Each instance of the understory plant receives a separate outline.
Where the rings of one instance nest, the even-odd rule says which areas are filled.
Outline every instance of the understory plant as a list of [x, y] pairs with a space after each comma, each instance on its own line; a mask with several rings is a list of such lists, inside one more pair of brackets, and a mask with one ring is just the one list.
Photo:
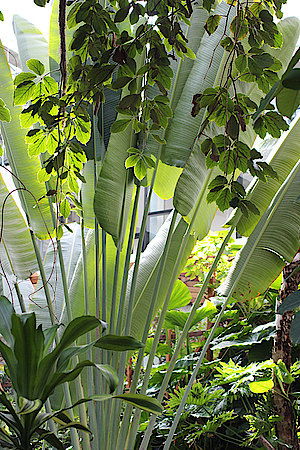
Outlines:
[[[183, 326], [156, 399], [161, 403], [177, 360], [205, 292], [227, 243], [235, 229], [254, 229], [221, 289], [222, 305], [192, 373], [164, 446], [169, 449], [184, 405], [207, 350], [231, 297], [255, 297], [266, 289], [283, 267], [283, 260], [291, 260], [298, 243], [299, 205], [294, 203], [298, 180], [299, 145], [295, 144], [285, 165], [284, 145], [298, 133], [298, 119], [294, 122], [288, 135], [278, 145], [270, 166], [253, 146], [256, 131], [278, 137], [288, 128], [286, 121], [271, 106], [253, 123], [252, 116], [262, 98], [288, 67], [299, 32], [299, 22], [292, 19], [275, 24], [272, 13], [281, 18], [281, 1], [254, 2], [250, 5], [241, 1], [204, 1], [194, 5], [184, 1], [102, 3], [95, 0], [71, 1], [54, 1], [49, 46], [35, 27], [18, 17], [13, 20], [23, 70], [13, 81], [3, 51], [0, 55], [1, 113], [1, 130], [13, 180], [25, 215], [25, 221], [5, 184], [1, 184], [2, 210], [1, 260], [7, 296], [15, 302], [17, 297], [23, 313], [30, 307], [24, 301], [21, 282], [38, 269], [40, 277], [36, 292], [29, 295], [31, 309], [43, 325], [70, 324], [74, 318], [92, 314], [109, 325], [102, 338], [98, 328], [77, 343], [86, 347], [87, 358], [97, 364], [111, 365], [120, 379], [114, 398], [79, 409], [80, 421], [91, 429], [95, 439], [82, 435], [83, 449], [133, 449], [141, 416], [135, 404], [122, 404], [124, 372], [133, 349], [121, 344], [126, 338], [140, 341], [129, 395], [144, 395], [147, 390], [153, 362], [174, 284], [197, 238], [201, 239], [207, 234], [217, 206], [223, 211], [231, 206], [237, 209], [228, 232], [203, 282], [197, 299]], [[56, 388], [50, 400], [52, 409], [72, 406], [71, 398], [84, 392], [87, 398], [107, 395], [105, 380], [89, 365], [86, 377], [76, 377], [76, 387], [68, 386], [63, 396]], [[148, 213], [153, 191], [165, 199], [174, 196], [174, 210], [151, 243], [142, 251]], [[140, 196], [143, 186], [148, 186], [148, 195], [144, 206], [134, 264], [130, 267]], [[160, 307], [161, 311], [145, 371], [141, 377], [144, 350], [153, 319]], [[256, 179], [248, 194], [236, 180], [239, 173], [249, 170]], [[158, 410], [151, 417], [140, 448], [147, 449]], [[35, 238], [51, 239], [43, 261]], [[288, 240], [281, 241], [289, 224], [280, 219], [281, 209], [294, 226]], [[16, 219], [23, 234], [16, 238], [11, 232], [10, 221]], [[80, 225], [67, 224], [72, 209], [78, 213]], [[75, 432], [72, 436], [72, 446], [78, 450], [80, 443]], [[263, 265], [253, 270], [253, 260]], [[96, 340], [101, 350], [89, 346]]]

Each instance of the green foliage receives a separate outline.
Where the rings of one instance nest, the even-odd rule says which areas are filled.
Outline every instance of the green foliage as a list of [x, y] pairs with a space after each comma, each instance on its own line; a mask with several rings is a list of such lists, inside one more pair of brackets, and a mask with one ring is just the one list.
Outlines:
[[[210, 232], [202, 241], [198, 241], [192, 251], [182, 272], [192, 280], [198, 278], [199, 282], [203, 281], [204, 277], [208, 273], [216, 254], [222, 243], [225, 234], [224, 230], [220, 232]], [[235, 239], [231, 238], [221, 258], [214, 276], [210, 283], [209, 287], [216, 289], [225, 278], [229, 270], [230, 264], [236, 253], [241, 247]], [[217, 184], [221, 177], [217, 178], [211, 182]], [[240, 185], [242, 189], [242, 185]]]

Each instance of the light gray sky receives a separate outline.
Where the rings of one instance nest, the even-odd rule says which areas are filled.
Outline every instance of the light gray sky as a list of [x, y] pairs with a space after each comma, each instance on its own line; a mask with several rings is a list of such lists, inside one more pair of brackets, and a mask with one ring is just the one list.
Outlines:
[[[0, 9], [4, 15], [4, 22], [0, 22], [0, 37], [3, 44], [14, 50], [17, 50], [11, 23], [13, 15], [17, 14], [30, 21], [43, 33], [48, 41], [49, 29], [49, 20], [51, 12], [51, 7], [49, 4], [44, 8], [36, 6], [32, 0], [4, 0], [0, 2]], [[287, 4], [283, 6], [283, 10], [285, 17], [296, 15], [300, 20], [300, 4], [299, 0], [287, 0]]]

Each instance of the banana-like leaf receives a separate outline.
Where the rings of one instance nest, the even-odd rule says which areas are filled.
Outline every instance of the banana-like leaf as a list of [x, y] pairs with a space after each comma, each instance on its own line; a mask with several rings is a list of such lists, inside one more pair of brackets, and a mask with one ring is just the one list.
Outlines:
[[[125, 168], [125, 161], [128, 156], [127, 149], [134, 145], [133, 139], [134, 139], [132, 126], [130, 124], [125, 131], [111, 135], [105, 157], [98, 180], [94, 200], [94, 209], [99, 225], [117, 241], [118, 241], [122, 234], [123, 228], [127, 223], [129, 209], [132, 197], [133, 189], [133, 178], [132, 171]], [[118, 114], [118, 119], [123, 115]]]
[[[299, 159], [300, 157], [300, 115], [293, 120], [290, 126], [290, 128], [278, 141], [270, 140], [270, 145], [272, 150], [271, 157], [268, 159], [273, 169], [277, 172], [279, 179], [277, 180], [269, 178], [267, 182], [258, 181], [250, 195], [249, 198], [257, 207], [260, 210], [261, 214], [265, 211], [274, 195], [287, 177]], [[248, 218], [242, 216], [237, 226], [238, 233], [244, 236], [249, 236], [254, 229], [260, 217], [250, 212]]]
[[[37, 205], [35, 202], [46, 195], [46, 191], [45, 186], [40, 184], [37, 179], [36, 175], [41, 168], [40, 162], [37, 157], [29, 158], [25, 141], [26, 130], [20, 127], [19, 118], [22, 108], [13, 106], [13, 82], [10, 71], [2, 45], [0, 45], [0, 84], [1, 96], [10, 111], [11, 119], [10, 123], [4, 122], [1, 123], [1, 132], [3, 136], [6, 150], [12, 171], [25, 186], [26, 192], [21, 184], [22, 190], [20, 196], [23, 201], [22, 206], [29, 217], [33, 230], [40, 239], [49, 239], [49, 234], [52, 230], [52, 223], [50, 211], [47, 198], [43, 200]], [[18, 184], [15, 179], [14, 184]]]
[[[148, 311], [148, 307], [150, 303], [154, 286], [158, 272], [159, 265], [164, 249], [165, 242], [167, 237], [170, 224], [170, 216], [143, 253], [139, 264], [137, 284], [136, 288], [130, 334], [139, 340], [142, 336], [146, 321], [147, 316], [144, 311]], [[173, 234], [160, 288], [154, 310], [153, 317], [162, 305], [168, 289], [172, 272], [182, 241], [184, 235], [187, 229], [187, 224], [181, 219], [177, 224]], [[195, 242], [195, 238], [190, 236], [178, 275], [179, 274]], [[133, 271], [133, 266], [129, 273], [125, 307], [124, 315], [126, 318], [126, 312], [128, 307], [128, 303]]]
[[[198, 142], [190, 156], [179, 179], [175, 190], [174, 203], [175, 209], [184, 216], [187, 216], [187, 220], [190, 221], [195, 209], [195, 205], [200, 201], [199, 212], [194, 226], [198, 239], [202, 239], [207, 233], [216, 210], [216, 206], [214, 202], [210, 204], [206, 204], [206, 198], [208, 191], [207, 187], [210, 181], [219, 173], [218, 169], [206, 170], [205, 158], [200, 149], [200, 142]], [[283, 62], [283, 71], [288, 63], [288, 59], [292, 55], [297, 37], [299, 34], [299, 24], [298, 20], [284, 21], [278, 25], [283, 36], [284, 45], [282, 49], [275, 50], [267, 48], [272, 54]], [[237, 86], [238, 91], [242, 92], [249, 96], [254, 101], [258, 102], [262, 98], [263, 94], [254, 83], [251, 84], [238, 81]], [[248, 124], [246, 132], [242, 132], [241, 139], [251, 148], [255, 139], [255, 134], [252, 127]], [[211, 136], [220, 134], [220, 130], [212, 122], [207, 128], [206, 133]], [[293, 30], [295, 37], [291, 38], [290, 26]], [[268, 197], [267, 203], [272, 198]], [[241, 221], [248, 222], [242, 218]]]
[[8, 275], [15, 275], [20, 279], [26, 279], [37, 270], [37, 264], [34, 250], [28, 227], [14, 199], [14, 195], [11, 194], [7, 188], [2, 175], [7, 179], [7, 176], [2, 168], [0, 175], [0, 203], [3, 209], [2, 217], [0, 221], [1, 225], [1, 234], [0, 253], [2, 269]]
[[26, 72], [29, 71], [26, 64], [27, 61], [32, 58], [37, 59], [43, 63], [45, 67], [45, 70], [48, 74], [49, 70], [49, 47], [48, 43], [40, 31], [31, 23], [18, 15], [13, 15], [13, 27], [14, 31], [17, 41], [19, 57], [20, 57], [22, 71]]
[[227, 296], [234, 285], [234, 292], [233, 297], [239, 301], [244, 301], [253, 298], [264, 292], [281, 271], [286, 263], [292, 260], [300, 245], [299, 237], [300, 217], [300, 203], [296, 201], [300, 187], [300, 163], [299, 160], [295, 167], [280, 188], [258, 223], [244, 246], [237, 255], [227, 277], [218, 290], [218, 293], [223, 296]]
[[[162, 161], [169, 164], [179, 167], [183, 167], [186, 163], [192, 150], [193, 145], [199, 131], [203, 118], [204, 112], [200, 112], [196, 117], [191, 117], [192, 101], [194, 94], [207, 88], [215, 85], [215, 84], [224, 55], [224, 49], [218, 45], [223, 35], [226, 19], [225, 17], [230, 7], [225, 2], [221, 2], [216, 8], [214, 14], [220, 14], [222, 18], [216, 31], [210, 36], [206, 33], [204, 34], [192, 68], [186, 81], [179, 100], [174, 111], [174, 114], [166, 134], [167, 143], [163, 149]], [[233, 17], [236, 9], [231, 7], [229, 14], [228, 27]]]
[[[176, 60], [172, 60], [170, 66], [173, 71], [174, 75], [171, 81], [171, 88], [169, 92], [170, 102], [170, 106], [174, 114], [174, 112], [193, 66], [195, 60], [185, 57], [184, 59], [178, 58]], [[205, 31], [204, 26], [209, 14], [202, 6], [202, 0], [199, 3], [194, 5], [192, 15], [190, 19], [191, 25], [187, 27], [184, 23], [182, 28], [188, 40], [188, 47], [196, 54], [198, 50]], [[149, 136], [147, 139], [147, 147], [145, 151], [153, 155], [157, 155], [160, 145], [156, 140]], [[161, 94], [156, 84], [148, 89], [147, 94], [150, 98], [154, 98], [155, 96]], [[171, 119], [165, 133], [167, 136], [171, 123]], [[163, 137], [162, 131], [159, 137]]]

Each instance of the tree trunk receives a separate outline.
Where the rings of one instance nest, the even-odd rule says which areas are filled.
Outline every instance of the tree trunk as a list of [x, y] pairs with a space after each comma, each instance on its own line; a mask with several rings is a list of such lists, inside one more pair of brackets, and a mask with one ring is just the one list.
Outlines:
[[[278, 438], [294, 450], [299, 450], [299, 445], [296, 426], [295, 413], [292, 402], [293, 400], [289, 394], [290, 385], [282, 384], [287, 398], [283, 397], [283, 393], [276, 377], [274, 378], [274, 407], [277, 415], [284, 419], [276, 423], [276, 434]], [[282, 316], [277, 315], [276, 320], [276, 336], [274, 341], [273, 356], [274, 363], [280, 359], [284, 362], [288, 370], [290, 370], [291, 362], [291, 347], [290, 330], [293, 316], [293, 312], [287, 312]], [[300, 263], [300, 249], [299, 249], [292, 262], [286, 265], [283, 271], [283, 280], [279, 296], [281, 302], [289, 295], [298, 289], [300, 281], [300, 272], [295, 273], [293, 276], [289, 276]], [[287, 446], [278, 444], [278, 450], [286, 450]]]

